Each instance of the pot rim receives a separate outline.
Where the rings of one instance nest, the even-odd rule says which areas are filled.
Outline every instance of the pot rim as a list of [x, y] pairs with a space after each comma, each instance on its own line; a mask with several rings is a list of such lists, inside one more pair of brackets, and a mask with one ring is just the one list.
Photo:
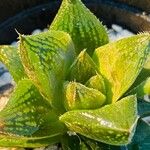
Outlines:
[[[35, 28], [43, 28], [47, 26], [53, 19], [54, 15], [57, 11], [60, 5], [60, 1], [52, 1], [47, 3], [39, 5], [23, 11], [0, 24], [0, 43], [4, 44], [9, 43], [11, 43], [18, 36], [15, 30], [17, 28], [18, 32], [26, 34], [30, 34]], [[85, 4], [95, 13], [97, 17], [102, 18], [103, 22], [104, 22], [109, 25], [113, 23], [115, 23], [127, 28], [128, 29], [135, 33], [146, 31], [150, 31], [150, 17], [147, 16], [137, 9], [131, 6], [129, 6], [125, 4], [121, 4], [112, 0], [95, 0], [91, 2], [90, 0], [86, 0]], [[38, 18], [42, 12], [43, 16], [45, 13], [49, 14], [50, 18], [50, 19], [45, 22], [44, 22], [40, 24], [40, 21], [39, 22]], [[30, 25], [30, 27], [26, 27], [25, 24]], [[32, 23], [32, 19], [34, 20], [33, 25]], [[38, 23], [41, 25], [38, 26]], [[22, 24], [20, 23], [23, 22]], [[37, 27], [36, 25], [37, 22]], [[7, 38], [9, 37], [10, 39]]]

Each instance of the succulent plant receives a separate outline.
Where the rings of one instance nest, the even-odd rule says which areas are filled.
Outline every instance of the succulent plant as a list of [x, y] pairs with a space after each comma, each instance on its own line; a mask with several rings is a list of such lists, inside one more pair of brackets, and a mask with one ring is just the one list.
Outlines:
[[[108, 37], [106, 29], [102, 24], [84, 5], [80, 0], [63, 0], [62, 4], [57, 15], [52, 24], [49, 31], [34, 35], [23, 35], [19, 34], [19, 48], [5, 45], [0, 46], [0, 60], [6, 65], [16, 82], [16, 86], [7, 104], [0, 112], [0, 146], [19, 147], [39, 147], [57, 143], [61, 143], [63, 149], [87, 150], [130, 149], [134, 150], [135, 146], [144, 149], [147, 145], [150, 146], [150, 128], [149, 124], [143, 121], [143, 117], [150, 115], [150, 103], [143, 100], [144, 95], [150, 94], [150, 67], [149, 63], [150, 41], [150, 33], [143, 33], [114, 42], [108, 43]], [[142, 130], [143, 134], [139, 134]]]

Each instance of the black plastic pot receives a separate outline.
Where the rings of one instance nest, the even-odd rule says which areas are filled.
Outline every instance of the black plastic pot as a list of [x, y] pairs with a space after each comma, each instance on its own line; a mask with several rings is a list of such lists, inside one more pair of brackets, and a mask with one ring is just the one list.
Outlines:
[[124, 3], [130, 5], [139, 9], [145, 12], [150, 13], [150, 0], [115, 0], [115, 1]]
[[[26, 34], [30, 34], [34, 29], [39, 28], [41, 29], [47, 27], [47, 25], [51, 23], [55, 15], [56, 14], [61, 2], [60, 0], [28, 0], [24, 1], [16, 0], [1, 0], [0, 7], [0, 44], [8, 44], [15, 40], [16, 40], [17, 36], [18, 36], [15, 30], [16, 29], [21, 33]], [[112, 23], [116, 23], [126, 27], [127, 28], [136, 33], [146, 31], [150, 31], [150, 18], [149, 16], [144, 14], [143, 11], [147, 10], [148, 8], [146, 7], [142, 9], [137, 6], [137, 7], [132, 3], [127, 2], [127, 0], [83, 0], [83, 1], [91, 11], [95, 13], [97, 17], [98, 17], [109, 27]], [[150, 6], [150, 2], [148, 2], [150, 0], [141, 0], [147, 2]]]

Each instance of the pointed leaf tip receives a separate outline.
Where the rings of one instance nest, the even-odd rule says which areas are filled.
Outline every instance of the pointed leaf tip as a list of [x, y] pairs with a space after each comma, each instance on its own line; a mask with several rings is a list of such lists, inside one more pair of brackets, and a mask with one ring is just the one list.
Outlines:
[[[33, 81], [34, 85], [38, 88], [41, 94], [50, 102], [52, 106], [56, 108], [60, 111], [63, 109], [61, 90], [60, 90], [62, 87], [62, 83], [68, 74], [68, 69], [72, 63], [74, 59], [75, 55], [74, 45], [72, 41], [70, 36], [66, 33], [61, 31], [47, 31], [49, 32], [44, 32], [37, 35], [25, 36], [21, 36], [20, 51], [21, 59], [23, 63], [24, 67], [29, 78]], [[57, 93], [60, 92], [60, 94]]]
[[87, 50], [88, 54], [92, 55], [92, 54], [95, 49], [96, 48], [107, 43], [108, 43], [108, 36], [105, 28], [102, 24], [96, 17], [93, 13], [91, 13], [89, 9], [79, 0], [63, 0], [60, 8], [55, 18], [50, 27], [50, 30], [57, 30], [64, 31], [68, 33], [69, 33], [72, 38], [74, 43], [75, 43], [75, 46], [77, 54], [79, 54], [82, 49], [87, 48]]
[[99, 91], [95, 89], [91, 88], [89, 88], [79, 83], [75, 82], [67, 82], [64, 86], [65, 105], [65, 106], [67, 110], [80, 109], [94, 109], [99, 108], [104, 104], [106, 97]]
[[118, 41], [110, 43], [95, 50], [93, 57], [94, 62], [96, 63], [100, 71], [104, 77], [107, 84], [107, 96], [110, 103], [112, 102], [116, 102], [129, 88], [134, 82], [141, 71], [147, 59], [150, 52], [150, 34], [144, 33], [146, 34], [141, 34], [137, 35], [127, 38], [122, 39]]
[[84, 50], [80, 52], [80, 53], [75, 60], [71, 66], [70, 69], [69, 75], [69, 79], [72, 81], [76, 81], [82, 83], [88, 82], [87, 81], [88, 79], [94, 75], [96, 75], [96, 73], [98, 70], [94, 62], [91, 57], [90, 57], [86, 51], [87, 50]]
[[116, 145], [125, 145], [131, 142], [135, 129], [138, 117], [137, 114], [137, 101], [135, 96], [128, 96], [117, 102], [109, 105], [107, 105], [99, 109], [93, 110], [80, 110], [70, 111], [66, 113], [59, 118], [60, 120], [61, 121], [65, 123], [69, 130], [78, 133], [87, 137], [107, 144]]

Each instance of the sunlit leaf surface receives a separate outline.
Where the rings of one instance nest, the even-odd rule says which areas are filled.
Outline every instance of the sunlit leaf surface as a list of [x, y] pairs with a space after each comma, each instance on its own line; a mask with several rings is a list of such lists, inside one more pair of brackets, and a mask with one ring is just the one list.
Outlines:
[[130, 96], [124, 98], [118, 102], [117, 102], [113, 104], [107, 105], [99, 109], [93, 110], [78, 110], [70, 111], [66, 113], [60, 117], [60, 120], [66, 124], [66, 125], [70, 130], [85, 136], [92, 139], [105, 143], [115, 145], [124, 145], [130, 143], [131, 140], [136, 126], [137, 118], [138, 120], [137, 113], [137, 106], [136, 97], [134, 96]]
[[105, 95], [104, 95], [99, 91], [95, 89], [91, 88], [89, 88], [79, 83], [75, 82], [66, 82], [68, 83], [64, 84], [64, 91], [65, 101], [65, 105], [67, 110], [80, 109], [93, 109], [100, 108], [104, 103], [106, 99]]
[[22, 61], [28, 76], [46, 99], [51, 103], [53, 107], [59, 109], [59, 110], [63, 109], [62, 102], [62, 93], [61, 95], [62, 83], [65, 78], [66, 78], [68, 71], [69, 66], [71, 65], [74, 59], [75, 54], [74, 50], [74, 46], [71, 39], [69, 35], [63, 32], [59, 31], [47, 31], [49, 32], [44, 32], [37, 35], [25, 36], [20, 36], [20, 52]]
[[87, 48], [87, 52], [91, 55], [95, 49], [96, 48], [107, 43], [108, 43], [108, 36], [105, 28], [99, 20], [87, 9], [81, 1], [82, 0], [63, 0], [62, 4], [55, 18], [50, 27], [50, 30], [57, 30], [64, 31], [70, 34], [75, 44], [76, 49], [77, 53], [79, 53], [85, 48]]
[[96, 89], [103, 93], [105, 96], [106, 92], [106, 89], [104, 79], [100, 74], [98, 74], [92, 77], [86, 82], [86, 86], [92, 88]]
[[95, 62], [99, 68], [99, 70], [105, 78], [105, 79], [107, 83], [107, 97], [110, 104], [111, 100], [113, 102], [117, 101], [128, 89], [133, 83], [139, 74], [142, 69], [144, 65], [150, 50], [150, 34], [148, 33], [144, 33], [146, 34], [141, 34], [120, 40], [116, 42], [110, 43], [97, 49], [96, 50], [94, 54], [93, 58]]
[[81, 52], [75, 60], [73, 64], [72, 64], [70, 68], [69, 79], [72, 81], [76, 81], [81, 83], [85, 83], [89, 78], [95, 75], [96, 75], [96, 74], [98, 70], [98, 69], [95, 64], [91, 58], [84, 49], [82, 52], [81, 50]]

